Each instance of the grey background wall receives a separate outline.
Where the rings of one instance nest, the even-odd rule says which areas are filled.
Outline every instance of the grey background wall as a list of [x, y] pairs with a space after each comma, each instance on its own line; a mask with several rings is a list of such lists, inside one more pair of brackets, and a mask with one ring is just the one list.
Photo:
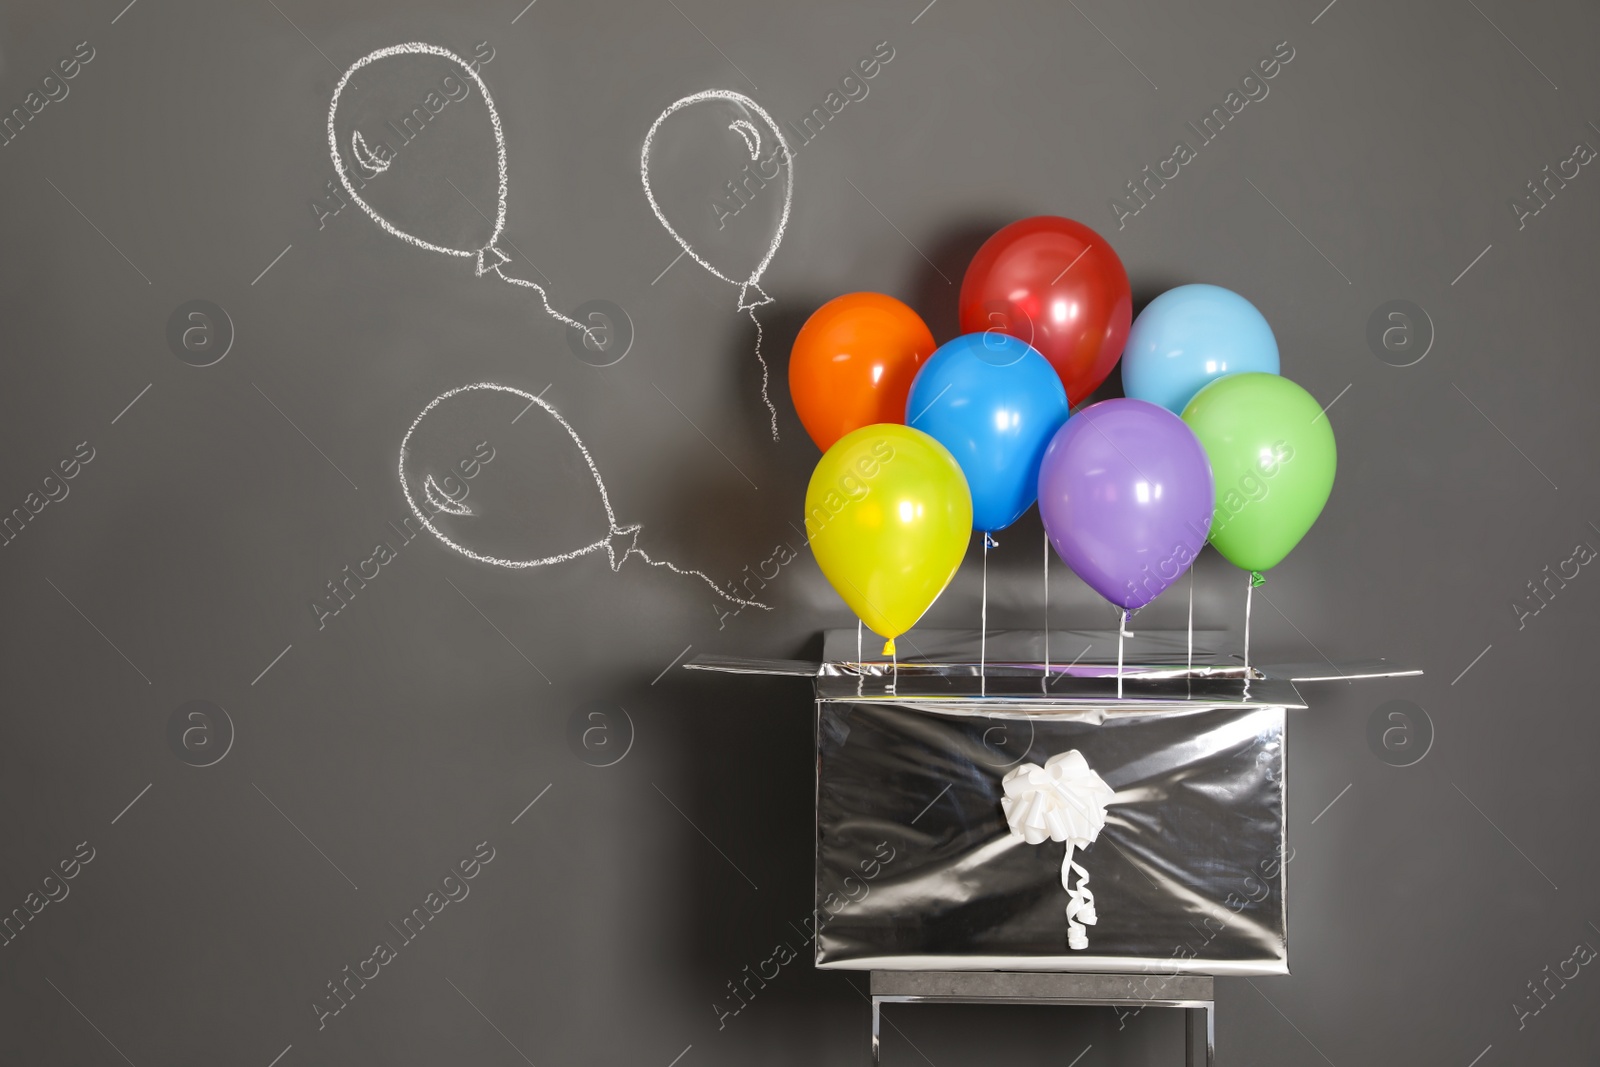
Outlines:
[[[1591, 6], [1482, 0], [1159, 3], [571, 3], [94, 2], [10, 3], [0, 15], [0, 106], [17, 108], [82, 41], [93, 56], [0, 152], [0, 508], [38, 510], [0, 552], [5, 702], [0, 725], [0, 909], [33, 915], [0, 949], [0, 1060], [10, 1063], [804, 1064], [865, 1058], [865, 981], [792, 963], [735, 1017], [711, 1007], [810, 911], [811, 704], [803, 682], [702, 677], [669, 668], [686, 654], [814, 655], [818, 630], [851, 621], [804, 554], [764, 591], [774, 610], [723, 617], [704, 584], [632, 561], [613, 574], [603, 556], [517, 573], [468, 562], [427, 537], [401, 542], [397, 445], [423, 404], [452, 386], [488, 379], [544, 395], [585, 437], [622, 521], [643, 523], [641, 546], [728, 582], [790, 540], [814, 453], [781, 385], [788, 346], [806, 313], [839, 292], [872, 288], [905, 298], [948, 340], [964, 261], [998, 224], [1032, 213], [1065, 213], [1107, 233], [1144, 301], [1171, 284], [1208, 280], [1246, 293], [1274, 324], [1287, 372], [1327, 404], [1342, 452], [1338, 484], [1323, 520], [1263, 591], [1254, 640], [1273, 659], [1387, 655], [1425, 667], [1423, 679], [1316, 687], [1290, 725], [1291, 978], [1219, 981], [1221, 1054], [1235, 1064], [1589, 1062], [1598, 1049], [1594, 832], [1596, 722], [1587, 684], [1600, 590], [1575, 545], [1600, 546], [1592, 337], [1600, 176], [1567, 159], [1600, 139]], [[481, 69], [504, 118], [510, 176], [507, 235], [566, 310], [599, 298], [625, 308], [635, 334], [626, 358], [603, 369], [580, 360], [531, 295], [399, 242], [351, 207], [327, 216], [326, 108], [339, 72], [373, 49], [410, 39], [493, 56]], [[797, 156], [791, 225], [764, 280], [782, 442], [768, 439], [749, 320], [734, 313], [734, 291], [679, 254], [641, 195], [637, 153], [650, 122], [676, 98], [709, 87], [749, 93], [786, 126], [812, 110], [881, 41], [895, 57]], [[1161, 1013], [900, 1008], [885, 1051], [891, 1063], [1176, 1063], [1181, 1030]], [[1197, 158], [1121, 226], [1111, 203], [1283, 41], [1294, 58]], [[1039, 524], [1028, 517], [991, 558], [991, 621], [1040, 626]], [[195, 298], [224, 308], [234, 336], [225, 358], [201, 368], [175, 356], [167, 322]], [[1240, 576], [1208, 553], [1196, 579], [1202, 624], [1238, 626]], [[313, 603], [380, 541], [398, 556], [321, 628]], [[1049, 589], [1055, 626], [1107, 626], [1108, 610], [1059, 566]], [[1389, 300], [1410, 300], [1418, 363], [1368, 344], [1369, 319]], [[569, 468], [530, 491], [530, 511], [564, 524], [594, 501]], [[384, 938], [403, 947], [336, 1015], [315, 1007]], [[968, 626], [978, 617], [979, 571], [970, 564], [927, 621]], [[389, 925], [445, 889], [457, 898], [407, 943]], [[1391, 699], [1419, 706], [1385, 744], [1368, 741], [1374, 714]], [[1547, 166], [1579, 171], [1543, 203], [1526, 188]], [[1144, 626], [1182, 624], [1177, 603], [1151, 607]]]

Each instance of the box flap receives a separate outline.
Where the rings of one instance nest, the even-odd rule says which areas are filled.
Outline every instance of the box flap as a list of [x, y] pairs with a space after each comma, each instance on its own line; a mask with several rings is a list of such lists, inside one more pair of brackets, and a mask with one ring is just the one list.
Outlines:
[[1263, 666], [1261, 671], [1269, 677], [1286, 679], [1297, 683], [1331, 681], [1352, 681], [1378, 678], [1420, 676], [1424, 672], [1419, 668], [1404, 666], [1382, 658], [1360, 660], [1306, 662]]
[[730, 673], [814, 678], [819, 699], [912, 702], [955, 713], [995, 715], [1141, 713], [1233, 706], [1307, 707], [1294, 683], [1413, 676], [1423, 672], [1382, 659], [1244, 666], [1241, 656], [1230, 651], [1228, 631], [1196, 630], [1191, 645], [1188, 631], [1142, 630], [1120, 637], [1116, 630], [995, 631], [914, 629], [897, 640], [899, 657], [882, 656], [881, 639], [852, 628], [825, 631], [822, 662], [701, 654], [684, 663], [685, 668]]
[[686, 661], [683, 665], [686, 669], [738, 674], [809, 677], [814, 677], [820, 672], [822, 664], [816, 662], [797, 660], [745, 658], [712, 654], [701, 654]]

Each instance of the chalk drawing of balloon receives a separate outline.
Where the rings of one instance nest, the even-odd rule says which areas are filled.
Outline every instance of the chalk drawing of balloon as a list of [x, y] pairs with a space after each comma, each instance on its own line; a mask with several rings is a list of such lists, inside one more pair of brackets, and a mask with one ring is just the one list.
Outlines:
[[793, 155], [774, 119], [751, 98], [730, 90], [707, 90], [677, 100], [650, 125], [641, 150], [641, 182], [653, 213], [686, 254], [714, 276], [738, 288], [736, 310], [748, 313], [757, 330], [755, 353], [762, 369], [762, 399], [768, 409], [773, 439], [778, 437], [776, 412], [768, 394], [768, 368], [761, 351], [762, 330], [754, 309], [772, 301], [759, 283], [782, 241], [792, 202], [794, 171]]
[[491, 273], [507, 283], [536, 290], [547, 314], [567, 325], [587, 332], [587, 327], [554, 309], [540, 284], [505, 273], [511, 257], [500, 248], [507, 212], [507, 150], [500, 116], [486, 83], [469, 62], [442, 47], [413, 41], [380, 49], [356, 61], [338, 80], [329, 106], [327, 131], [330, 154], [341, 184], [353, 202], [386, 232], [426, 251], [472, 260], [478, 277]]
[[600, 471], [576, 430], [553, 405], [534, 393], [503, 384], [484, 382], [455, 387], [426, 404], [401, 441], [398, 470], [402, 491], [415, 519], [445, 546], [472, 560], [513, 569], [538, 568], [604, 552], [614, 572], [633, 556], [650, 565], [699, 578], [730, 603], [767, 609], [767, 605], [727, 592], [703, 572], [651, 557], [638, 543], [641, 525], [619, 523]]

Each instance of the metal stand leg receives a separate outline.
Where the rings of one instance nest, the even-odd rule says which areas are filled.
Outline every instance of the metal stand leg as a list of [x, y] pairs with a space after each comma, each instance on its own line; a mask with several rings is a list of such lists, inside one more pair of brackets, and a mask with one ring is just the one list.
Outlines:
[[1132, 1008], [1155, 1007], [1179, 1008], [1184, 1011], [1186, 1064], [1190, 1067], [1214, 1067], [1215, 1051], [1213, 979], [1209, 976], [1165, 975], [1152, 987], [1149, 975], [991, 972], [871, 972], [872, 1066], [880, 1064], [881, 1006], [885, 1003], [1043, 1004]]
[[1212, 1067], [1214, 1059], [1214, 1005], [1208, 1004], [1202, 1007], [1185, 1009], [1186, 1064], [1190, 1067]]

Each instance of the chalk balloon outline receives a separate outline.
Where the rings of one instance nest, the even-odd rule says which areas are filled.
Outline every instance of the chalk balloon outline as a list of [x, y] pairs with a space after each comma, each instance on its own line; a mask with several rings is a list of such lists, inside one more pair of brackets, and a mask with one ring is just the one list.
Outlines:
[[[341, 77], [334, 90], [329, 109], [328, 126], [330, 152], [341, 183], [357, 205], [385, 231], [423, 249], [464, 258], [477, 257], [477, 275], [495, 268], [483, 266], [483, 252], [492, 249], [503, 256], [494, 246], [504, 229], [507, 199], [507, 173], [506, 150], [501, 120], [487, 86], [481, 77], [464, 59], [445, 48], [421, 42], [409, 42], [379, 49], [357, 60]], [[475, 250], [465, 250], [438, 245], [398, 228], [363, 199], [353, 186], [345, 169], [335, 126], [339, 103], [344, 89], [355, 71], [393, 55], [433, 55], [456, 63], [479, 90], [489, 114], [496, 145], [498, 179], [497, 208], [493, 232], [487, 243]]]
[[[635, 555], [651, 566], [664, 567], [675, 573], [699, 577], [721, 597], [736, 604], [770, 610], [769, 606], [758, 601], [739, 598], [729, 593], [702, 571], [679, 567], [671, 561], [654, 559], [636, 544], [642, 524], [618, 525], [608, 493], [593, 458], [574, 428], [551, 404], [531, 392], [498, 383], [479, 382], [452, 388], [429, 402], [412, 422], [401, 443], [397, 471], [403, 494], [410, 509], [428, 531], [444, 545], [474, 561], [512, 569], [524, 569], [565, 562], [599, 551], [606, 552], [613, 573], [619, 571], [623, 562]], [[409, 443], [417, 428], [431, 411], [447, 400], [463, 393], [482, 390], [501, 392], [516, 396], [540, 407], [561, 426], [581, 454], [598, 491], [607, 519], [609, 529], [606, 536], [580, 548], [532, 560], [509, 560], [487, 555], [457, 543], [435, 526], [413, 498], [406, 471]]]
[[441, 487], [430, 473], [425, 480], [423, 486], [423, 496], [437, 511], [459, 516], [475, 514], [471, 508], [457, 500]]
[[351, 154], [359, 168], [366, 173], [366, 180], [372, 180], [388, 170], [393, 160], [377, 156], [368, 146], [362, 132], [358, 129], [353, 131], [351, 139]]
[[[757, 328], [755, 353], [762, 368], [762, 398], [769, 411], [773, 439], [778, 440], [776, 412], [769, 395], [769, 370], [761, 350], [762, 328], [755, 316], [755, 308], [774, 301], [761, 287], [758, 281], [779, 249], [790, 215], [795, 178], [794, 156], [775, 120], [752, 98], [733, 90], [711, 89], [692, 94], [676, 101], [654, 120], [642, 145], [640, 169], [642, 186], [653, 213], [665, 229], [692, 259], [717, 278], [740, 287], [736, 311], [746, 312]], [[682, 109], [705, 100], [719, 100], [735, 104], [758, 116], [772, 132], [783, 155], [785, 169], [784, 198], [779, 222], [764, 256], [747, 278], [741, 281], [724, 274], [699, 254], [671, 224], [654, 196], [649, 173], [651, 151], [657, 131], [668, 118]], [[749, 131], [759, 133], [749, 121], [738, 119], [727, 127], [740, 136], [753, 159], [759, 159], [759, 145], [753, 146]], [[749, 299], [752, 289], [757, 299]]]
[[[719, 279], [741, 287], [737, 310], [746, 311], [773, 301], [759, 286], [759, 280], [774, 257], [785, 232], [791, 209], [794, 180], [794, 156], [775, 121], [754, 99], [735, 91], [712, 89], [689, 95], [676, 101], [652, 123], [641, 148], [641, 180], [645, 194], [654, 214], [669, 234], [696, 262]], [[776, 138], [784, 157], [787, 173], [783, 206], [778, 225], [764, 257], [747, 278], [741, 281], [725, 275], [699, 254], [668, 220], [654, 196], [649, 177], [649, 158], [656, 133], [667, 118], [686, 107], [708, 99], [721, 100], [739, 105], [760, 117]], [[754, 159], [758, 157], [758, 149], [751, 149], [749, 135], [737, 127], [754, 128], [747, 121], [737, 120], [728, 127], [741, 135]], [[753, 288], [759, 299], [747, 302], [746, 293]]]
[[[386, 232], [422, 249], [462, 258], [475, 258], [475, 276], [493, 272], [503, 281], [538, 291], [546, 312], [554, 318], [587, 334], [590, 329], [552, 308], [544, 288], [531, 281], [501, 274], [501, 266], [512, 259], [496, 245], [505, 228], [508, 193], [507, 151], [501, 118], [485, 81], [466, 60], [445, 48], [423, 42], [408, 42], [379, 49], [359, 59], [341, 75], [331, 98], [327, 122], [327, 131], [331, 157], [342, 186], [360, 209]], [[442, 246], [398, 228], [359, 195], [346, 171], [336, 128], [336, 119], [342, 94], [355, 72], [375, 62], [396, 55], [432, 55], [452, 62], [478, 89], [488, 112], [495, 142], [498, 182], [496, 212], [491, 236], [481, 247], [470, 250]], [[365, 139], [357, 129], [352, 137], [352, 150], [358, 166], [363, 164], [356, 147], [357, 136], [362, 148], [367, 148]], [[373, 175], [373, 179], [388, 169], [390, 160], [379, 160], [384, 165]], [[485, 253], [494, 253], [495, 261], [486, 265]]]

